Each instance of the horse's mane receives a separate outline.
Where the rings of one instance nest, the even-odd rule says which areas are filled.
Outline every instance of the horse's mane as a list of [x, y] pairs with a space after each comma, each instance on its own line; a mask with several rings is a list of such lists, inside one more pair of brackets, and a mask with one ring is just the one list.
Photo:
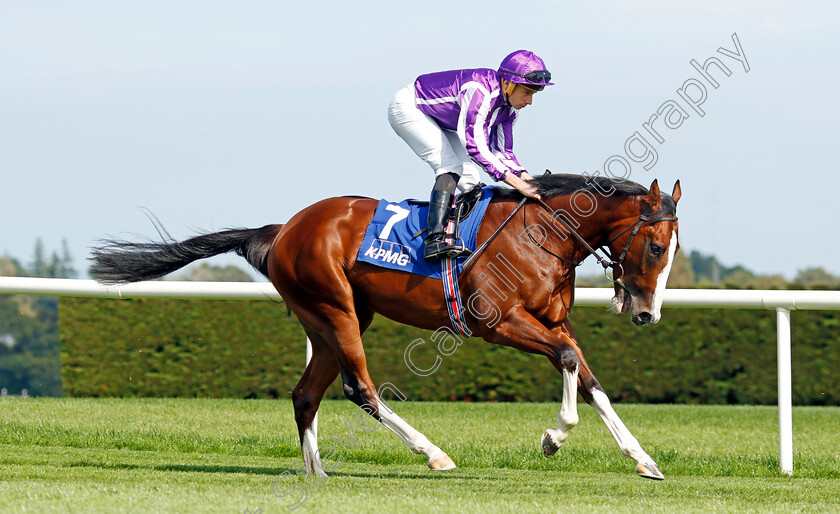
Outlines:
[[[533, 182], [536, 186], [539, 194], [544, 198], [558, 196], [569, 195], [581, 190], [597, 194], [612, 189], [620, 196], [628, 196], [649, 195], [649, 189], [635, 182], [627, 180], [618, 180], [600, 176], [594, 177], [586, 177], [576, 174], [552, 174], [533, 177]], [[521, 199], [521, 194], [514, 189], [504, 188], [496, 188], [495, 197], [502, 199]], [[676, 206], [671, 196], [663, 193], [664, 208], [675, 212]]]
[[[576, 174], [553, 174], [534, 177], [533, 182], [536, 186], [539, 194], [545, 198], [572, 194], [581, 190], [597, 193], [599, 187], [603, 192], [611, 188], [622, 196], [648, 195], [648, 189], [640, 184], [627, 180], [620, 181], [606, 177], [586, 177]], [[501, 197], [518, 197], [519, 193], [515, 190], [506, 188], [498, 190], [495, 194]]]

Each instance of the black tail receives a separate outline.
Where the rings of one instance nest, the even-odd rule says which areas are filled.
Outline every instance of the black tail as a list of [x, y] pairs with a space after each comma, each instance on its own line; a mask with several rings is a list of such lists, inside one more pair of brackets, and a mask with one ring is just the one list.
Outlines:
[[257, 229], [230, 229], [219, 232], [200, 235], [181, 242], [145, 242], [139, 243], [117, 240], [104, 240], [100, 246], [93, 249], [90, 259], [92, 263], [90, 274], [97, 281], [108, 284], [124, 283], [155, 279], [173, 272], [194, 261], [232, 251], [245, 258], [251, 266], [267, 277], [267, 258], [272, 242], [283, 225], [267, 225]]

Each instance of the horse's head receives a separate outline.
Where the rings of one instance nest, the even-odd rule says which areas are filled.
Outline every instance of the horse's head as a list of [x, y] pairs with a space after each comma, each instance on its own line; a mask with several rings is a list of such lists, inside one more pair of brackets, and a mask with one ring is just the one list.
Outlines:
[[611, 302], [613, 310], [618, 314], [632, 310], [632, 322], [637, 325], [656, 323], [661, 319], [661, 307], [665, 288], [678, 245], [678, 223], [676, 219], [676, 205], [681, 196], [680, 184], [677, 180], [671, 195], [662, 194], [655, 179], [650, 188], [648, 196], [639, 203], [642, 212], [637, 223], [610, 242], [610, 250], [613, 256], [621, 254], [613, 268], [615, 283], [615, 294]]

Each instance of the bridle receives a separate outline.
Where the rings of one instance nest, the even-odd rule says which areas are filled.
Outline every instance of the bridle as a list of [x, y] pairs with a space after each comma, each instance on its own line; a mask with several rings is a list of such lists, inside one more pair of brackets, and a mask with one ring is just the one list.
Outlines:
[[[665, 216], [664, 211], [660, 210], [652, 213], [649, 205], [637, 220], [614, 236], [604, 245], [594, 248], [548, 205], [543, 200], [524, 197], [506, 218], [496, 229], [462, 264], [464, 271], [477, 258], [495, 237], [524, 205], [529, 200], [533, 200], [550, 212], [553, 218], [566, 228], [573, 237], [584, 246], [588, 253], [594, 256], [599, 264], [604, 268], [604, 273], [607, 279], [623, 288], [626, 292], [631, 293], [622, 280], [624, 275], [623, 262], [635, 237], [645, 222], [652, 224], [665, 221], [679, 221], [677, 216]], [[527, 208], [523, 213], [523, 223], [528, 236], [534, 244], [563, 262], [576, 267], [581, 263], [575, 263], [555, 253], [535, 240], [528, 229], [527, 220]], [[629, 230], [631, 233], [617, 260], [613, 259], [608, 247]], [[608, 272], [616, 266], [621, 270], [620, 274], [616, 279], [614, 269], [612, 276]], [[599, 251], [604, 255], [599, 255]]]
[[[653, 224], [666, 221], [678, 221], [677, 215], [667, 216], [662, 209], [652, 213], [649, 205], [637, 220], [614, 236], [604, 245], [594, 248], [563, 219], [541, 199], [532, 199], [550, 212], [553, 218], [566, 228], [575, 239], [582, 244], [589, 254], [592, 254], [603, 268], [606, 278], [623, 288], [629, 293], [629, 290], [622, 280], [624, 274], [623, 263], [632, 242], [645, 222]], [[617, 260], [612, 257], [609, 246], [628, 231], [632, 231]], [[574, 266], [579, 266], [581, 263], [575, 263], [556, 254], [535, 240], [528, 230], [526, 218], [527, 208], [523, 213], [523, 222], [529, 237], [533, 243], [560, 260]], [[614, 269], [616, 265], [621, 271], [620, 275], [616, 278]], [[612, 277], [608, 272], [613, 269]], [[603, 255], [598, 255], [599, 250]]]

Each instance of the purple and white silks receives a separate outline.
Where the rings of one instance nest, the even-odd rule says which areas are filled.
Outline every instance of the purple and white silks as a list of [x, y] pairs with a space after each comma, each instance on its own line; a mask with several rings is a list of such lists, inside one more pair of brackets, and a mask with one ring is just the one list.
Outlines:
[[440, 72], [422, 75], [416, 79], [414, 86], [417, 109], [434, 119], [441, 129], [456, 132], [471, 159], [483, 167], [494, 180], [502, 180], [509, 171], [519, 176], [524, 169], [513, 154], [513, 126], [517, 118], [517, 111], [506, 103], [497, 71], [492, 69], [465, 69]]

